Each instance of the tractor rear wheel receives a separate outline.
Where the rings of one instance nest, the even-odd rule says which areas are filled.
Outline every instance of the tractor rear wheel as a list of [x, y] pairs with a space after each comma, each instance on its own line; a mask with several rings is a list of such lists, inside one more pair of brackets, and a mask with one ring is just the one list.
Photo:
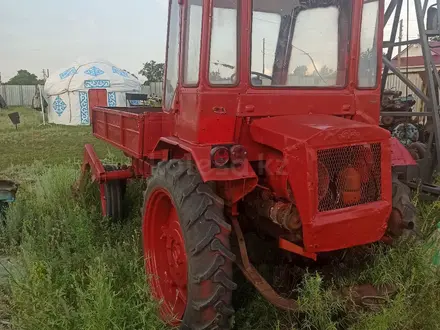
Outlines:
[[208, 184], [204, 183], [193, 164], [178, 159], [159, 163], [148, 182], [147, 188], [144, 194], [143, 225], [143, 245], [147, 273], [154, 298], [161, 301], [160, 314], [164, 321], [172, 325], [180, 325], [180, 329], [230, 329], [232, 316], [234, 312], [231, 306], [232, 292], [237, 287], [232, 278], [232, 266], [235, 256], [230, 249], [231, 226], [225, 221], [223, 200], [216, 195]]

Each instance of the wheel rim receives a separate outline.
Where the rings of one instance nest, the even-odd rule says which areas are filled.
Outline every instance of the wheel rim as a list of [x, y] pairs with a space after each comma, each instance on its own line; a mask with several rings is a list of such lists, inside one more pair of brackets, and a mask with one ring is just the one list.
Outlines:
[[143, 221], [144, 251], [144, 256], [146, 260], [146, 269], [152, 292], [154, 297], [161, 302], [160, 307], [160, 313], [164, 321], [172, 325], [177, 325], [183, 317], [186, 308], [187, 298], [187, 260], [182, 232], [176, 208], [169, 193], [165, 189], [159, 188], [152, 192], [146, 204], [146, 210]]

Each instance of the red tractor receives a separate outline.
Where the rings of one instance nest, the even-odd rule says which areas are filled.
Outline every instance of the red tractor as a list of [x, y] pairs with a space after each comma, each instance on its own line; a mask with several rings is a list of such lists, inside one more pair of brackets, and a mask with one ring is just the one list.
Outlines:
[[264, 296], [280, 308], [295, 310], [297, 302], [278, 295], [250, 262], [243, 233], [258, 230], [276, 242], [280, 250], [315, 260], [320, 253], [339, 250], [395, 238], [414, 226], [415, 212], [409, 197], [409, 189], [399, 181], [397, 169], [416, 164], [407, 150], [385, 130], [379, 127], [381, 62], [384, 0], [170, 0], [163, 108], [134, 107], [124, 108], [95, 107], [92, 111], [93, 134], [121, 149], [131, 160], [131, 165], [120, 168], [101, 164], [90, 144], [86, 146], [82, 178], [89, 169], [100, 186], [103, 214], [115, 218], [120, 218], [126, 179], [148, 178], [143, 209], [143, 243], [147, 273], [153, 295], [160, 303], [161, 316], [167, 322], [185, 329], [229, 329], [234, 310], [231, 305], [232, 295], [237, 286], [232, 271], [234, 262]]

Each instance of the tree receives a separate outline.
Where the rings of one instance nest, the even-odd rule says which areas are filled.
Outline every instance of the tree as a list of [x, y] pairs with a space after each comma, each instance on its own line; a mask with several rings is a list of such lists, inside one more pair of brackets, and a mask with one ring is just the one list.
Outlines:
[[219, 70], [215, 71], [211, 71], [209, 75], [210, 77], [210, 81], [220, 81], [224, 79], [222, 78]]
[[35, 74], [32, 74], [26, 70], [18, 70], [17, 74], [7, 82], [7, 84], [12, 85], [29, 85], [44, 84], [44, 80], [39, 80]]
[[148, 85], [152, 82], [159, 82], [163, 81], [164, 71], [164, 63], [156, 63], [158, 62], [152, 60], [144, 64], [143, 68], [138, 73], [146, 78], [146, 80], [145, 84]]
[[359, 67], [359, 79], [362, 87], [369, 86], [373, 86], [376, 80], [377, 70], [377, 59], [376, 52], [370, 49], [365, 50], [367, 51], [361, 52], [360, 56]]
[[329, 68], [325, 65], [320, 69], [319, 74], [324, 77], [328, 76], [327, 77], [334, 73], [334, 70]]
[[296, 67], [293, 73], [294, 76], [298, 76], [302, 77], [307, 75], [308, 68], [306, 67], [308, 66], [302, 65], [297, 67]]
[[376, 69], [377, 60], [375, 55], [371, 49], [367, 49], [367, 50], [363, 52], [362, 51], [360, 55], [359, 68], [360, 66], [359, 72], [363, 72], [365, 76], [366, 73], [367, 74], [375, 69]]

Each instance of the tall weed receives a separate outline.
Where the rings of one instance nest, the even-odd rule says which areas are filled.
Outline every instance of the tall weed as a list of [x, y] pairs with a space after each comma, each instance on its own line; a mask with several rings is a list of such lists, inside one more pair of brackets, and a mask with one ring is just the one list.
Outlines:
[[[12, 309], [12, 323], [15, 329], [31, 330], [58, 329], [166, 329], [165, 325], [158, 319], [157, 306], [151, 299], [145, 278], [140, 241], [140, 216], [142, 183], [130, 184], [127, 191], [128, 218], [124, 224], [111, 224], [100, 215], [99, 198], [91, 186], [81, 198], [73, 198], [71, 187], [79, 172], [70, 165], [62, 165], [43, 170], [33, 169], [38, 175], [20, 193], [18, 200], [8, 211], [8, 219], [0, 232], [0, 246], [3, 252], [14, 256], [14, 266], [10, 270], [8, 303]], [[432, 264], [432, 258], [438, 246], [429, 243], [429, 236], [440, 219], [440, 204], [419, 204], [422, 240], [408, 240], [391, 249], [378, 243], [365, 250], [366, 257], [358, 254], [350, 263], [336, 263], [324, 271], [319, 269], [307, 270], [300, 284], [292, 288], [292, 295], [298, 299], [299, 313], [291, 313], [280, 311], [255, 292], [249, 283], [239, 280], [239, 288], [234, 297], [236, 309], [235, 328], [242, 329], [355, 330], [440, 329], [440, 269]], [[332, 295], [336, 287], [354, 283], [395, 284], [397, 294], [381, 308], [375, 311], [347, 308], [342, 301]]]
[[[123, 225], [117, 224], [109, 225], [108, 221], [100, 216], [95, 195], [89, 191], [85, 197], [78, 199], [73, 198], [71, 186], [77, 177], [77, 171], [68, 166], [58, 166], [46, 170], [29, 189], [23, 192], [18, 200], [8, 212], [8, 219], [2, 231], [2, 240], [3, 250], [19, 254], [10, 281], [13, 313], [12, 320], [13, 326], [18, 329], [161, 329], [165, 326], [159, 321], [156, 311], [156, 304], [150, 299], [148, 287], [145, 278], [142, 255], [139, 242], [139, 222], [138, 212], [133, 212], [128, 224]], [[128, 189], [140, 189], [140, 186], [133, 185]], [[139, 210], [139, 202], [135, 200], [138, 204], [132, 207]], [[133, 194], [139, 192], [127, 192]]]

